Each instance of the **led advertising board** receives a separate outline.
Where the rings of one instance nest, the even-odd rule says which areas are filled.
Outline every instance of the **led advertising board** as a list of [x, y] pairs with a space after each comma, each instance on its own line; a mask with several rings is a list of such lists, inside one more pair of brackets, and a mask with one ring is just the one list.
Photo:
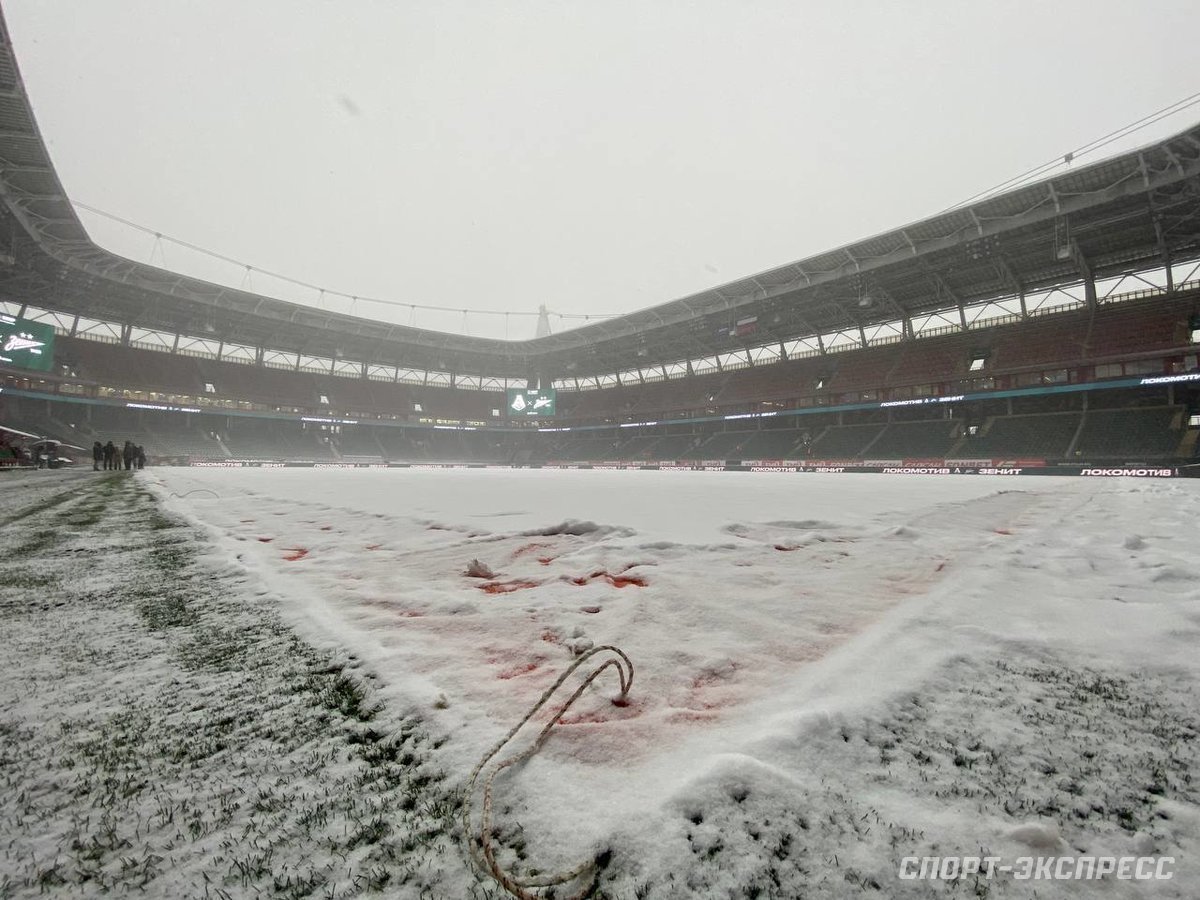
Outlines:
[[556, 389], [530, 389], [508, 388], [507, 393], [507, 414], [511, 417], [554, 417], [556, 408]]
[[0, 314], [0, 365], [44, 371], [49, 371], [53, 364], [54, 331], [52, 326]]

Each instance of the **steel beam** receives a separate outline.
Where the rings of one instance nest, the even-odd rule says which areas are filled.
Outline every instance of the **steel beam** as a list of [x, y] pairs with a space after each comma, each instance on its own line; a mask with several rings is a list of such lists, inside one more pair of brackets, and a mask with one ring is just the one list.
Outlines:
[[1075, 262], [1083, 279], [1086, 300], [1088, 307], [1094, 309], [1097, 304], [1096, 286], [1092, 267], [1076, 240], [1072, 239], [1069, 244], [1072, 258]]

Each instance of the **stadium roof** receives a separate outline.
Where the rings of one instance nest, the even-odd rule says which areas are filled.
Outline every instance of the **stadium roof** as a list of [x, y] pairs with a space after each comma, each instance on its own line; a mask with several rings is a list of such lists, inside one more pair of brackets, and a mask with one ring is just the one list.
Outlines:
[[[187, 277], [118, 256], [92, 243], [55, 173], [18, 70], [7, 26], [0, 15], [0, 300], [131, 326], [316, 356], [469, 375], [553, 378], [607, 373], [713, 355], [747, 346], [862, 328], [1011, 295], [1149, 270], [1200, 258], [1200, 124], [1155, 144], [957, 208], [879, 235], [667, 303], [526, 342], [478, 338], [397, 325], [317, 309]], [[738, 336], [736, 323], [754, 317], [753, 335]]]

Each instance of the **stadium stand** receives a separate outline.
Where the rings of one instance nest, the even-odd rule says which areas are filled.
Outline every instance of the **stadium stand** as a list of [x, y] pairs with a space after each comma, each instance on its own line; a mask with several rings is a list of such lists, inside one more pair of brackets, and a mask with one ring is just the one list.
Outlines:
[[230, 453], [218, 439], [197, 429], [189, 430], [183, 428], [147, 431], [142, 445], [152, 449], [153, 455], [158, 458], [172, 458], [210, 460], [218, 460], [228, 458]]
[[980, 433], [964, 442], [959, 452], [962, 456], [976, 457], [1025, 458], [1065, 458], [1082, 420], [1082, 413], [1045, 413], [1041, 414], [993, 418], [982, 428]]
[[858, 457], [870, 447], [881, 434], [886, 426], [882, 424], [858, 424], [860, 425], [830, 426], [816, 438], [813, 444], [811, 455], [818, 458], [835, 459]]
[[385, 459], [391, 461], [403, 461], [427, 458], [423, 455], [423, 448], [419, 448], [410, 438], [407, 430], [395, 428], [380, 428], [375, 430], [375, 434]]
[[737, 372], [729, 376], [716, 399], [723, 404], [743, 404], [756, 401], [768, 401], [783, 400], [813, 394], [819, 381], [830, 373], [832, 365], [829, 360], [819, 357], [808, 357], [758, 366]]
[[332, 461], [337, 458], [328, 439], [306, 429], [299, 423], [282, 420], [258, 419], [240, 417], [229, 420], [224, 440], [233, 457], [241, 459]]
[[[1200, 124], [1146, 147], [993, 195], [883, 234], [645, 310], [522, 342], [432, 332], [311, 308], [163, 271], [107, 252], [92, 242], [59, 183], [6, 40], [0, 42], [7, 98], [0, 110], [0, 158], [24, 160], [0, 170], [0, 221], [12, 259], [0, 268], [0, 304], [6, 314], [52, 324], [56, 335], [52, 372], [0, 368], [0, 424], [86, 446], [95, 438], [136, 441], [161, 460], [261, 459], [318, 462], [578, 462], [616, 460], [1027, 458], [1036, 459], [1167, 459], [1193, 456], [1198, 441], [1190, 421], [1200, 410], [1196, 330], [1200, 325], [1200, 252], [1193, 225], [1200, 216]], [[560, 385], [557, 415], [544, 431], [505, 417], [506, 398], [497, 385]], [[1065, 255], [1059, 240], [1068, 227], [1072, 242]], [[1069, 207], [1048, 216], [1065, 196]]]
[[932, 421], [900, 422], [889, 424], [870, 448], [870, 453], [879, 458], [944, 458], [950, 455], [953, 447], [962, 439], [962, 424], [944, 419]]
[[690, 433], [665, 434], [653, 447], [653, 458], [660, 460], [683, 460], [687, 454], [701, 443], [704, 438]]
[[[1052, 312], [1021, 322], [776, 363], [727, 372], [593, 390], [560, 392], [561, 421], [585, 423], [688, 414], [756, 411], [769, 404], [785, 408], [817, 402], [854, 402], [858, 400], [950, 391], [982, 375], [1001, 387], [1061, 381], [1067, 368], [1090, 356], [1098, 360], [1137, 357], [1126, 370], [1151, 373], [1179, 365], [1166, 360], [1160, 366], [1145, 357], [1188, 349], [1188, 320], [1198, 305], [1195, 291], [1181, 298], [1103, 304], [1094, 311]], [[437, 420], [494, 423], [505, 399], [500, 393], [398, 383], [225, 362], [63, 336], [61, 360], [87, 394], [267, 410], [289, 410], [311, 414], [395, 418], [402, 421]], [[967, 372], [972, 357], [985, 359], [981, 373]], [[1098, 377], [1111, 377], [1113, 366], [1106, 366]]]
[[1031, 322], [1015, 327], [996, 328], [994, 348], [990, 368], [997, 372], [1010, 372], [1045, 366], [1052, 361], [1063, 364], [1084, 359], [1085, 353], [1086, 317], [1077, 313], [1054, 313], [1036, 317]]
[[658, 435], [650, 434], [648, 435], [636, 435], [622, 442], [619, 447], [619, 458], [623, 460], [643, 460], [655, 458], [654, 447], [661, 440]]
[[699, 444], [683, 452], [678, 458], [683, 459], [702, 460], [706, 459], [719, 460], [740, 458], [742, 447], [752, 435], [750, 432], [718, 432], [710, 436]]
[[811, 444], [811, 433], [806, 429], [771, 429], [752, 433], [741, 447], [741, 454], [744, 458], [755, 459], [804, 459], [807, 455], [805, 441]]
[[896, 347], [888, 346], [846, 351], [835, 356], [836, 368], [829, 383], [830, 390], [841, 395], [848, 403], [860, 399], [875, 399], [880, 388], [888, 383], [888, 375], [897, 363]]
[[[85, 447], [95, 439], [142, 443], [156, 460], [211, 460], [232, 459], [367, 463], [433, 461], [471, 463], [599, 462], [620, 460], [851, 459], [1018, 458], [1128, 460], [1166, 459], [1193, 453], [1191, 444], [1184, 445], [1189, 411], [1185, 405], [1165, 403], [1161, 388], [1113, 392], [1086, 412], [1079, 405], [1079, 395], [1014, 398], [1012, 415], [998, 411], [996, 403], [959, 407], [955, 418], [839, 424], [836, 412], [805, 416], [800, 427], [784, 420], [767, 420], [775, 427], [728, 429], [720, 421], [623, 429], [611, 428], [570, 432], [435, 429], [366, 424], [327, 429], [293, 420], [212, 413], [187, 415], [113, 407], [49, 404], [58, 417], [46, 411], [47, 402], [22, 405], [0, 395], [0, 423]], [[978, 434], [963, 436], [969, 423], [978, 424]]]
[[972, 351], [981, 350], [984, 344], [979, 334], [974, 332], [935, 337], [905, 343], [896, 348], [898, 358], [889, 375], [888, 384], [893, 385], [927, 384], [958, 380], [966, 375]]
[[1087, 412], [1073, 454], [1079, 458], [1104, 460], [1115, 459], [1152, 459], [1175, 456], [1183, 436], [1182, 425], [1185, 419], [1185, 410], [1179, 406], [1150, 408], [1091, 410]]
[[1167, 350], [1188, 345], [1187, 321], [1191, 311], [1189, 302], [1155, 300], [1102, 305], [1097, 308], [1091, 322], [1086, 344], [1089, 358], [1096, 360]]
[[347, 426], [343, 430], [338, 440], [341, 458], [346, 462], [381, 463], [385, 461], [385, 451], [376, 433], [377, 429], [369, 427]]

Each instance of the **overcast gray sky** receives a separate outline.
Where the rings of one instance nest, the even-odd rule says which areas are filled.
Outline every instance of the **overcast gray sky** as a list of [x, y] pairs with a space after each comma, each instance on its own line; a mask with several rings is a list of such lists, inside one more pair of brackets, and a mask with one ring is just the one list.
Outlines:
[[[539, 304], [565, 314], [614, 314], [651, 306], [922, 218], [1200, 90], [1193, 43], [1200, 30], [1200, 2], [1155, 0], [842, 2], [607, 0], [603, 2], [389, 2], [370, 0], [2, 0], [20, 66], [59, 175], [71, 198], [264, 269], [351, 294], [446, 307], [535, 312]], [[80, 215], [98, 243], [126, 256], [238, 287], [247, 274], [85, 212]], [[464, 317], [360, 302], [353, 313], [462, 333]], [[252, 272], [253, 290], [346, 312], [352, 302], [299, 290]], [[471, 335], [531, 337], [534, 320], [472, 315], [464, 323]], [[1085, 161], [1183, 129], [1200, 118], [1195, 107]], [[555, 331], [575, 323], [552, 318]]]

